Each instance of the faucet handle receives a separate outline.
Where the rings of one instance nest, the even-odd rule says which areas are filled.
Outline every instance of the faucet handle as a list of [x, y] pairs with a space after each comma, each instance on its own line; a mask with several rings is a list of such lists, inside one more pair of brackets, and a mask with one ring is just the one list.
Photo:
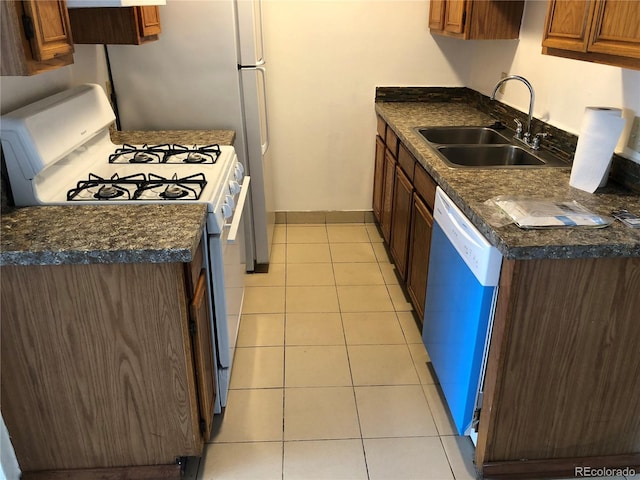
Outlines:
[[550, 134], [547, 132], [540, 132], [536, 134], [535, 134], [534, 138], [532, 142], [532, 148], [536, 150], [539, 149], [540, 145], [542, 139], [548, 136]]
[[514, 118], [514, 122], [515, 122], [517, 126], [515, 136], [520, 139], [522, 138], [523, 130], [523, 125], [521, 121], [516, 118]]

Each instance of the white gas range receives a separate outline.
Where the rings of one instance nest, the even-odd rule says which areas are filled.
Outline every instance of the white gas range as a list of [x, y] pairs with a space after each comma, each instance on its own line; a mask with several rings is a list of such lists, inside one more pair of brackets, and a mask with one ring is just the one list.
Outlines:
[[219, 413], [226, 402], [244, 292], [244, 207], [250, 181], [231, 146], [207, 145], [188, 146], [171, 144], [151, 145], [115, 145], [110, 141], [109, 128], [115, 117], [104, 91], [97, 85], [87, 84], [71, 88], [5, 115], [1, 119], [2, 147], [15, 206], [40, 205], [127, 204], [187, 202], [207, 204], [207, 214], [204, 268], [208, 271], [213, 326], [217, 368], [215, 413]]

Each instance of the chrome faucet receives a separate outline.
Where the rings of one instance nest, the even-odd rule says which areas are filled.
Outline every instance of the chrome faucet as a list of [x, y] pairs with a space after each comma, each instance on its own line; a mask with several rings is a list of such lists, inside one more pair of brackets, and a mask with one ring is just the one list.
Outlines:
[[547, 135], [536, 135], [532, 141], [531, 138], [532, 134], [531, 129], [531, 124], [535, 99], [535, 95], [533, 87], [529, 81], [523, 77], [518, 75], [510, 75], [499, 80], [494, 89], [490, 100], [495, 100], [496, 93], [502, 84], [510, 80], [518, 80], [524, 83], [530, 91], [530, 99], [527, 126], [527, 130], [523, 134], [523, 128], [522, 124], [518, 119], [514, 119], [517, 125], [517, 128], [515, 137], [530, 147], [537, 150], [539, 147], [541, 137]]

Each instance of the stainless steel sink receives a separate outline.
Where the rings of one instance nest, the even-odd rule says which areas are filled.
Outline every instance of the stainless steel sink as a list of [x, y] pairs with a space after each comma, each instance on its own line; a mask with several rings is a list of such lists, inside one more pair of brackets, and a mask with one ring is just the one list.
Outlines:
[[427, 141], [437, 144], [510, 144], [509, 139], [502, 135], [492, 128], [484, 127], [468, 127], [463, 126], [459, 127], [431, 127], [419, 128], [418, 131]]
[[520, 146], [517, 140], [513, 139], [513, 132], [507, 129], [500, 131], [490, 127], [468, 126], [450, 126], [446, 127], [419, 127], [415, 129], [436, 151], [447, 165], [458, 168], [533, 168], [556, 167], [568, 167], [569, 165], [553, 155], [543, 150], [535, 150], [527, 146]]
[[462, 146], [438, 146], [437, 150], [449, 165], [455, 167], [478, 168], [532, 167], [557, 167], [566, 166], [561, 160], [545, 156], [534, 155], [523, 148], [513, 145], [466, 145]]

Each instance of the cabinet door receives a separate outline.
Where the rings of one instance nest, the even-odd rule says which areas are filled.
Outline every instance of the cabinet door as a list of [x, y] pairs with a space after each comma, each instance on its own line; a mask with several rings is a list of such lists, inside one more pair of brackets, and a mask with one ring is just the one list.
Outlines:
[[413, 186], [398, 164], [396, 167], [396, 175], [393, 202], [392, 230], [390, 247], [390, 251], [401, 278], [405, 281], [407, 270], [407, 262], [409, 239], [411, 216], [411, 210]]
[[446, 9], [444, 17], [444, 30], [451, 33], [461, 34], [465, 31], [466, 9], [468, 0], [447, 0]]
[[1, 39], [0, 70], [0, 76], [6, 76], [15, 75], [20, 76], [31, 75], [58, 68], [73, 63], [73, 45], [71, 37], [71, 31], [64, 1], [32, 1], [22, 2], [3, 0], [0, 4], [0, 16], [2, 23], [0, 30]]
[[381, 227], [384, 239], [388, 245], [390, 244], [391, 234], [391, 229], [393, 209], [393, 197], [395, 178], [395, 172], [396, 160], [389, 150], [385, 149], [385, 157], [383, 179], [383, 194]]
[[594, 16], [589, 41], [588, 51], [636, 58], [640, 58], [640, 2], [603, 0], [598, 2]]
[[426, 205], [418, 195], [414, 192], [412, 204], [412, 220], [410, 233], [409, 248], [407, 283], [407, 289], [412, 302], [421, 322], [423, 322], [427, 283], [431, 237], [433, 222], [432, 214]]
[[26, 17], [30, 18], [29, 22], [32, 24], [32, 31], [27, 34], [30, 40], [31, 50], [34, 60], [45, 61], [73, 53], [74, 49], [71, 34], [70, 24], [65, 1], [38, 1], [32, 0], [23, 2]]
[[209, 314], [209, 304], [206, 273], [202, 270], [197, 282], [193, 299], [190, 305], [190, 329], [195, 360], [196, 380], [201, 419], [201, 430], [205, 441], [210, 437], [215, 399], [215, 376], [213, 358], [211, 324]]
[[444, 30], [445, 6], [445, 0], [431, 0], [430, 4], [429, 21], [429, 28], [435, 30]]
[[543, 41], [543, 46], [548, 47], [575, 51], [586, 52], [589, 38], [589, 31], [596, 4], [594, 0], [553, 0], [549, 2], [545, 27], [545, 35]]
[[382, 222], [383, 187], [384, 177], [385, 147], [385, 145], [381, 138], [376, 136], [375, 159], [373, 193], [373, 199], [372, 206], [375, 217], [379, 224]]
[[137, 8], [138, 12], [138, 25], [141, 38], [142, 37], [146, 37], [154, 35], [159, 35], [161, 32], [159, 9], [157, 6], [141, 6]]

